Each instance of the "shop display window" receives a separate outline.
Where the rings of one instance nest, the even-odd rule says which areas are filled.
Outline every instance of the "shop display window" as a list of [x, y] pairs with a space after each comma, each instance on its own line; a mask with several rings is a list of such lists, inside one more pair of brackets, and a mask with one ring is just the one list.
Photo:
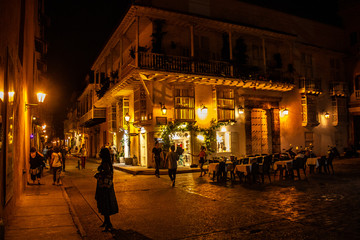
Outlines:
[[217, 132], [216, 136], [217, 142], [217, 151], [218, 153], [225, 152], [231, 152], [231, 133], [229, 132]]

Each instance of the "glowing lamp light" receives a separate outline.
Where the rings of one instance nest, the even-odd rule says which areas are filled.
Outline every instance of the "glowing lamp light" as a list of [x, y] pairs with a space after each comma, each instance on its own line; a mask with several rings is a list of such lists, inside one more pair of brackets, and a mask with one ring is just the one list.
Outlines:
[[324, 115], [325, 118], [328, 119], [330, 118], [330, 115], [327, 111]]
[[288, 109], [286, 107], [282, 112], [283, 116], [287, 116], [289, 113]]
[[30, 139], [33, 139], [34, 138], [34, 134], [31, 134], [30, 137]]
[[124, 117], [126, 122], [129, 122], [130, 121], [130, 117], [129, 113], [126, 113]]
[[46, 94], [41, 92], [39, 92], [38, 94], [37, 92], [37, 97], [38, 103], [43, 103], [46, 96]]
[[239, 114], [243, 114], [244, 112], [244, 108], [241, 106], [238, 107], [238, 112]]
[[43, 126], [42, 124], [42, 129], [45, 130], [46, 128], [46, 124], [44, 124]]
[[226, 132], [227, 131], [225, 126], [222, 126], [221, 128], [221, 132]]
[[14, 100], [14, 96], [15, 92], [8, 92], [9, 98], [9, 102], [13, 102]]
[[202, 135], [197, 135], [197, 139], [201, 141], [204, 141], [204, 136]]
[[35, 116], [31, 119], [36, 120], [36, 117]]
[[208, 108], [204, 105], [202, 105], [201, 108], [201, 113], [205, 115], [208, 113]]
[[46, 134], [45, 138], [47, 139], [48, 137]]

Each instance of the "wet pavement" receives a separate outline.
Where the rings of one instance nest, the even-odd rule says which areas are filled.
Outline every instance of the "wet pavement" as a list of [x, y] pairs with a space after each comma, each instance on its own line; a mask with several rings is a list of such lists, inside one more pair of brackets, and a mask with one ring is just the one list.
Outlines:
[[360, 202], [360, 159], [343, 159], [334, 161], [335, 175], [320, 174], [302, 175], [302, 180], [284, 180], [280, 181], [272, 176], [270, 184], [267, 178], [264, 184], [240, 184], [238, 180], [234, 183], [229, 181], [221, 183], [213, 182], [208, 176], [200, 178], [198, 173], [190, 173], [178, 174], [175, 188], [171, 188], [169, 177], [162, 175], [160, 179], [154, 176], [132, 175], [118, 171], [114, 174], [115, 190], [119, 207], [119, 213], [110, 217], [115, 229], [112, 233], [104, 233], [100, 227], [102, 216], [97, 213], [95, 197], [96, 179], [92, 177], [96, 171], [97, 164], [89, 162], [86, 169], [80, 170], [75, 168], [76, 160], [68, 160], [66, 173], [64, 179], [64, 186], [87, 235], [87, 239], [360, 239], [360, 211], [358, 207]]

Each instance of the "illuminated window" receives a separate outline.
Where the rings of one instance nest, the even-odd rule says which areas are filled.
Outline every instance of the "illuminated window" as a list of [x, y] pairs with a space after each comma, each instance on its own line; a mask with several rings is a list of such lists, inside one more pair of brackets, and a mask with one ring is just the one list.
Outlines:
[[176, 88], [175, 91], [174, 95], [175, 105], [175, 119], [182, 120], [194, 120], [195, 118], [195, 103], [194, 105], [195, 100], [194, 93], [194, 89], [192, 88]]
[[218, 121], [223, 121], [234, 120], [235, 118], [235, 113], [234, 94], [234, 90], [232, 89], [217, 89], [216, 93], [217, 101], [217, 107]]
[[231, 133], [229, 132], [217, 132], [216, 136], [217, 140], [217, 151], [218, 153], [225, 152], [231, 152]]

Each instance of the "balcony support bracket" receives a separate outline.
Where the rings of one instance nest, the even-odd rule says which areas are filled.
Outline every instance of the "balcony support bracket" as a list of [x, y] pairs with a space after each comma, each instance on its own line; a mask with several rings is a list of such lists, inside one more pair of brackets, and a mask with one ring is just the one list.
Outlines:
[[151, 97], [150, 93], [146, 85], [144, 80], [150, 80], [143, 74], [139, 73], [140, 77], [140, 80], [146, 93], [146, 96], [149, 98], [150, 102], [152, 105], [153, 107], [153, 101]]

